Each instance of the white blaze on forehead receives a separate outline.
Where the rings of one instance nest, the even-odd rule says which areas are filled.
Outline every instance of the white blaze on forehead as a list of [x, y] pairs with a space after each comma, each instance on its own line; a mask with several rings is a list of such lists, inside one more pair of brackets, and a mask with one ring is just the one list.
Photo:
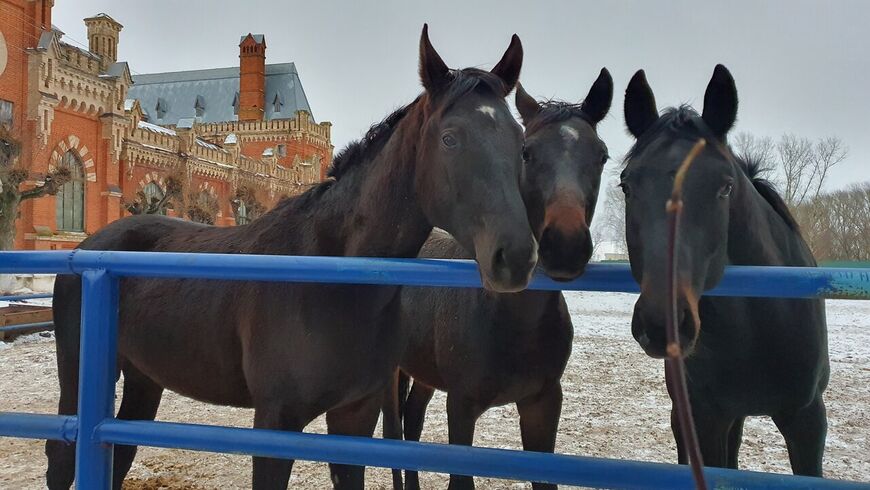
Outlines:
[[578, 140], [580, 135], [578, 130], [568, 125], [564, 125], [560, 127], [560, 132], [565, 139]]
[[496, 110], [494, 107], [486, 105], [480, 105], [476, 110], [484, 114], [488, 115], [494, 120], [496, 119], [495, 112], [496, 114]]

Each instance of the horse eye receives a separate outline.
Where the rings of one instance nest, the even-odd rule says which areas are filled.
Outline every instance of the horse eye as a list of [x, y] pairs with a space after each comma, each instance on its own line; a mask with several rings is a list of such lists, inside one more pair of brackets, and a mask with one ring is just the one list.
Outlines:
[[729, 182], [722, 187], [719, 192], [719, 196], [720, 198], [724, 198], [729, 197], [731, 193], [733, 188], [733, 184]]
[[609, 159], [610, 158], [608, 154], [604, 154], [601, 161], [601, 165], [605, 165], [606, 163]]
[[442, 136], [442, 141], [444, 145], [450, 148], [455, 147], [457, 143], [457, 142], [456, 138], [452, 135], [450, 134], [446, 134]]

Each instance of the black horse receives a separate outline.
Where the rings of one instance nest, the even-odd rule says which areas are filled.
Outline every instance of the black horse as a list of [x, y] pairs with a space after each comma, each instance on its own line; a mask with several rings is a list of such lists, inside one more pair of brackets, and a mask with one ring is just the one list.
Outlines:
[[[648, 355], [663, 358], [665, 351], [666, 204], [677, 167], [699, 137], [709, 143], [688, 172], [684, 185], [684, 202], [677, 272], [680, 343], [686, 353], [688, 386], [704, 462], [711, 466], [737, 468], [744, 418], [750, 415], [770, 415], [786, 440], [792, 468], [795, 474], [820, 476], [827, 423], [822, 395], [830, 378], [824, 300], [809, 300], [700, 296], [720, 281], [726, 264], [812, 267], [817, 265], [786, 205], [770, 184], [759, 177], [760, 162], [738, 160], [727, 145], [726, 135], [736, 121], [737, 94], [733, 78], [725, 66], [717, 65], [706, 91], [702, 115], [687, 106], [668, 109], [660, 116], [643, 71], [637, 71], [626, 89], [625, 116], [628, 129], [638, 140], [627, 156], [621, 183], [626, 199], [626, 235], [632, 272], [642, 289], [632, 319], [632, 334]], [[673, 411], [672, 420], [681, 464], [688, 462]]]
[[[519, 186], [523, 135], [504, 100], [519, 78], [523, 51], [516, 35], [501, 60], [490, 73], [476, 69], [450, 70], [432, 46], [424, 26], [420, 43], [420, 75], [426, 91], [413, 102], [388, 117], [336, 157], [330, 179], [299, 196], [282, 201], [276, 208], [249, 225], [222, 229], [158, 216], [138, 216], [116, 221], [83, 242], [80, 248], [99, 250], [170, 251], [302, 255], [415, 257], [435, 225], [450, 231], [477, 258], [484, 283], [496, 291], [518, 291], [526, 286], [536, 261], [536, 243], [529, 226]], [[398, 312], [399, 288], [196, 280], [127, 279], [122, 281], [117, 364], [125, 379], [119, 419], [154, 419], [164, 388], [205, 402], [255, 408], [254, 427], [300, 431], [317, 416], [326, 412], [329, 433], [371, 436], [380, 412], [382, 393], [399, 361], [402, 334], [394, 317]], [[78, 380], [81, 284], [77, 276], [59, 276], [54, 292], [61, 414], [76, 414]], [[47, 480], [50, 489], [69, 488], [74, 476], [74, 446], [51, 441], [45, 446], [49, 461]], [[293, 461], [254, 457], [253, 488], [286, 489]], [[363, 488], [362, 467], [331, 465], [333, 482], [338, 488]], [[119, 489], [134, 457], [136, 447], [115, 446], [114, 488]]]
[[[402, 328], [411, 338], [400, 365], [403, 372], [415, 379], [407, 399], [389, 397], [385, 412], [385, 425], [397, 422], [389, 412], [403, 405], [405, 439], [419, 441], [426, 409], [435, 389], [446, 391], [450, 444], [472, 445], [476, 421], [488, 408], [514, 402], [519, 410], [523, 449], [553, 453], [562, 401], [560, 380], [572, 349], [573, 326], [561, 291], [531, 291], [504, 293], [467, 289], [402, 288]], [[521, 185], [530, 223], [540, 243], [540, 262], [548, 276], [568, 281], [582, 274], [593, 250], [589, 229], [597, 199], [601, 173], [608, 156], [606, 147], [597, 135], [596, 126], [609, 110], [613, 93], [612, 77], [604, 68], [582, 104], [537, 101], [518, 86], [515, 101], [526, 127], [524, 159], [525, 167]], [[419, 256], [433, 258], [470, 258], [470, 254], [448, 234], [435, 231], [424, 246]], [[451, 475], [450, 488], [474, 488], [472, 477]], [[418, 473], [408, 471], [407, 488], [419, 488]], [[552, 488], [556, 485], [533, 483], [534, 488]], [[402, 479], [394, 473], [394, 485], [399, 485]], [[400, 378], [402, 388], [408, 380]]]

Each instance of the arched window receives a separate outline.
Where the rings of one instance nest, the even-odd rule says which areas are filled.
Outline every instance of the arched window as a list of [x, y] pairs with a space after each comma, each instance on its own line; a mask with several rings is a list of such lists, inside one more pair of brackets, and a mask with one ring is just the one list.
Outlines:
[[[146, 205], [149, 207], [157, 204], [164, 197], [164, 193], [160, 186], [156, 182], [152, 181], [143, 188], [143, 193], [146, 198]], [[166, 215], [166, 209], [163, 205], [155, 214]]]
[[72, 150], [65, 152], [60, 165], [70, 169], [71, 180], [62, 186], [55, 197], [56, 205], [56, 228], [60, 231], [67, 231], [80, 232], [84, 231], [84, 175], [82, 163], [78, 156]]
[[237, 225], [243, 225], [249, 222], [247, 215], [247, 210], [244, 202], [240, 201], [237, 208], [236, 213], [236, 217], [235, 215]]

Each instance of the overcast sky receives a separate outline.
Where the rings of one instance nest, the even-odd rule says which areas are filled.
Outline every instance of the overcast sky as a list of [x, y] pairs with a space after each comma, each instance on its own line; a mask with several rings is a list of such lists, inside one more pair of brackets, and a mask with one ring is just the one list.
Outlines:
[[600, 133], [615, 158], [623, 155], [633, 140], [625, 134], [622, 112], [624, 89], [633, 72], [644, 68], [660, 108], [688, 101], [701, 110], [704, 90], [716, 63], [724, 63], [735, 77], [740, 98], [737, 130], [776, 137], [785, 132], [816, 138], [836, 134], [850, 147], [848, 160], [832, 172], [829, 189], [870, 179], [870, 89], [870, 23], [870, 1], [747, 1], [711, 2], [585, 1], [539, 2], [443, 0], [436, 2], [376, 1], [167, 1], [56, 0], [53, 23], [77, 41], [88, 42], [82, 18], [104, 11], [123, 24], [118, 58], [129, 62], [134, 73], [238, 66], [238, 37], [249, 32], [266, 34], [268, 63], [295, 62], [316, 119], [333, 121], [333, 142], [337, 151], [397, 107], [411, 101], [421, 90], [416, 73], [418, 41], [422, 23], [429, 22], [432, 42], [450, 67], [478, 66], [489, 69], [500, 57], [514, 32], [520, 35], [526, 52], [521, 81], [533, 96], [574, 100], [584, 97], [600, 68], [606, 65], [614, 77], [616, 93], [611, 113], [600, 125]]

